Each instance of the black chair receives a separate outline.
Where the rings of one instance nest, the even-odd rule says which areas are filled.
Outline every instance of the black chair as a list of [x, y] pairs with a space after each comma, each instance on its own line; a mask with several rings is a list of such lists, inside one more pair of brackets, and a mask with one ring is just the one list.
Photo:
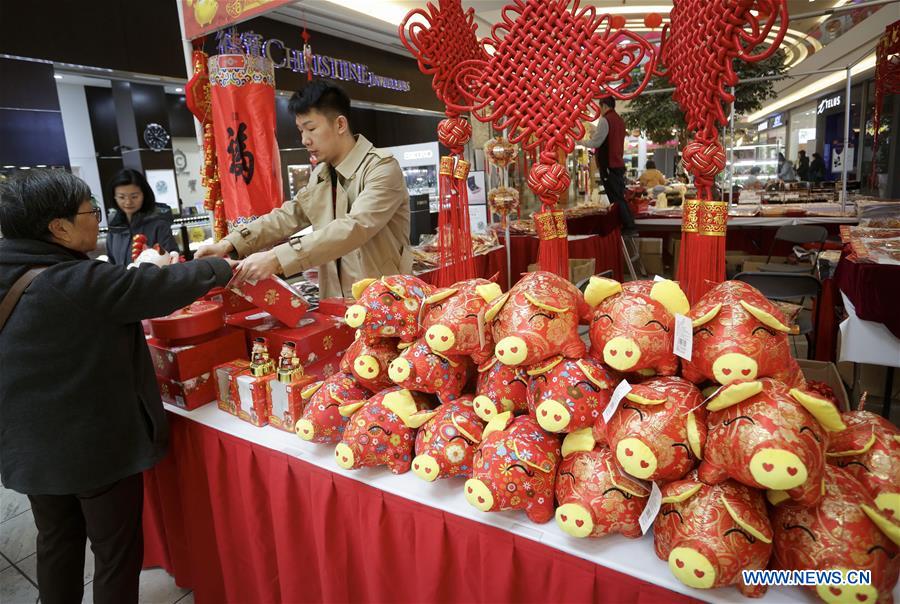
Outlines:
[[[760, 272], [773, 272], [799, 274], [811, 274], [816, 264], [818, 255], [822, 252], [828, 233], [826, 227], [815, 225], [786, 225], [778, 228], [771, 246], [766, 263], [758, 268]], [[772, 264], [771, 260], [774, 247], [780, 240], [797, 245], [801, 244], [818, 243], [820, 247], [816, 251], [811, 265]]]
[[[584, 293], [590, 281], [590, 276], [580, 281], [576, 286], [582, 293]], [[609, 269], [600, 273], [594, 276], [613, 279], [613, 269]]]
[[803, 306], [807, 298], [812, 298], [815, 302], [813, 310], [802, 309], [797, 319], [798, 335], [805, 335], [808, 343], [807, 359], [811, 356], [815, 348], [817, 329], [817, 313], [820, 305], [821, 287], [820, 281], [812, 275], [770, 272], [741, 272], [733, 278], [748, 284], [759, 290], [767, 299], [791, 302]]

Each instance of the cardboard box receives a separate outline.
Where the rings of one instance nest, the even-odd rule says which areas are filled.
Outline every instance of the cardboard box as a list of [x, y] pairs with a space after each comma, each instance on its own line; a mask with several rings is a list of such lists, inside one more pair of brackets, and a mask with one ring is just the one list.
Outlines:
[[183, 381], [170, 380], [157, 376], [157, 381], [163, 402], [175, 405], [186, 410], [192, 410], [216, 400], [216, 385], [211, 372], [206, 372], [199, 376]]
[[247, 357], [246, 341], [243, 333], [236, 329], [226, 327], [202, 342], [186, 345], [170, 345], [150, 336], [147, 341], [156, 374], [160, 377], [181, 382], [212, 371], [213, 367], [234, 359]]
[[233, 382], [236, 376], [248, 369], [250, 364], [247, 359], [236, 359], [214, 367], [213, 372], [217, 394], [217, 404], [219, 409], [231, 414], [237, 416], [237, 401], [232, 397], [233, 387]]
[[293, 432], [295, 424], [302, 414], [303, 408], [303, 401], [300, 393], [310, 384], [316, 380], [313, 376], [305, 375], [289, 383], [280, 382], [277, 378], [268, 382], [270, 403], [268, 420], [270, 425], [282, 430]]
[[227, 285], [228, 289], [252, 303], [255, 307], [266, 311], [288, 327], [297, 327], [309, 309], [309, 304], [298, 290], [277, 276], [273, 276], [257, 282], [242, 281], [237, 283], [233, 280]]
[[797, 360], [806, 380], [822, 382], [828, 385], [834, 392], [841, 405], [840, 412], [846, 412], [850, 410], [849, 401], [849, 397], [836, 366], [830, 362], [802, 359]]
[[270, 404], [269, 391], [269, 382], [276, 379], [275, 373], [260, 377], [255, 377], [247, 370], [235, 376], [234, 381], [234, 389], [232, 396], [237, 402], [237, 417], [258, 427], [266, 426], [268, 422]]
[[[572, 283], [576, 284], [585, 279], [595, 274], [595, 268], [596, 260], [592, 258], [588, 259], [569, 259], [569, 279]], [[538, 263], [528, 264], [528, 272], [534, 272], [541, 269]]]
[[333, 359], [339, 351], [347, 349], [354, 340], [355, 331], [344, 323], [344, 319], [311, 311], [304, 319], [305, 325], [299, 328], [271, 327], [265, 324], [249, 330], [248, 333], [251, 341], [256, 337], [266, 337], [270, 356], [273, 360], [279, 357], [282, 345], [287, 341], [295, 341], [295, 352], [305, 370], [310, 365], [322, 360]]
[[725, 260], [727, 277], [730, 278], [741, 271], [743, 265], [747, 255], [740, 251], [731, 250], [726, 252]]

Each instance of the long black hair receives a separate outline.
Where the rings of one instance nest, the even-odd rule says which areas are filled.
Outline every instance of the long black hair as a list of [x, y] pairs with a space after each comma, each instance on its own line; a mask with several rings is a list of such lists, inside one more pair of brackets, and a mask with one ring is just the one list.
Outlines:
[[120, 186], [133, 185], [138, 186], [143, 195], [143, 201], [138, 213], [147, 214], [153, 213], [156, 208], [155, 196], [148, 182], [145, 177], [141, 172], [131, 169], [123, 169], [118, 172], [109, 183], [108, 188], [109, 199], [115, 204], [113, 207], [119, 212], [118, 204], [115, 201], [115, 189]]

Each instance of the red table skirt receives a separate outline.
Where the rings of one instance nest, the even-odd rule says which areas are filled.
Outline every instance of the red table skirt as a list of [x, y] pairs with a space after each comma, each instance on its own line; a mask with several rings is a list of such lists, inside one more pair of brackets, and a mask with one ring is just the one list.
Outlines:
[[193, 589], [197, 604], [235, 602], [571, 602], [690, 602], [694, 600], [493, 527], [430, 508], [330, 472], [279, 452], [242, 440], [170, 413], [171, 452], [156, 468], [145, 473], [145, 567], [163, 567], [174, 575], [177, 585]]
[[834, 278], [837, 288], [844, 293], [853, 305], [859, 318], [884, 324], [894, 336], [900, 338], [900, 315], [897, 311], [897, 302], [900, 297], [900, 266], [857, 262], [848, 258], [846, 250], [838, 263]]

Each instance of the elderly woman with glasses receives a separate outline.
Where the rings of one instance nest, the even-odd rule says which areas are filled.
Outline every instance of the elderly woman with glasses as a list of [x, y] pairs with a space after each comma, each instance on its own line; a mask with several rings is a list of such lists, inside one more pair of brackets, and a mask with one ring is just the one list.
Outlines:
[[163, 252], [179, 251], [178, 245], [172, 234], [173, 215], [170, 208], [164, 204], [156, 203], [154, 194], [145, 177], [140, 172], [130, 169], [122, 169], [111, 181], [108, 187], [108, 193], [115, 202], [116, 208], [110, 218], [106, 242], [108, 260], [114, 264], [127, 265], [132, 261], [131, 252], [134, 235], [142, 234], [146, 236], [148, 248], [158, 244]]
[[0, 383], [0, 477], [5, 487], [28, 495], [37, 527], [37, 578], [42, 603], [82, 601], [85, 540], [89, 537], [95, 557], [94, 602], [137, 602], [139, 575], [142, 563], [142, 472], [157, 463], [167, 451], [168, 429], [140, 320], [171, 313], [231, 279], [231, 262], [217, 257], [161, 267], [149, 263], [132, 269], [87, 258], [97, 244], [100, 210], [92, 205], [87, 184], [63, 170], [29, 170], [0, 183]]

